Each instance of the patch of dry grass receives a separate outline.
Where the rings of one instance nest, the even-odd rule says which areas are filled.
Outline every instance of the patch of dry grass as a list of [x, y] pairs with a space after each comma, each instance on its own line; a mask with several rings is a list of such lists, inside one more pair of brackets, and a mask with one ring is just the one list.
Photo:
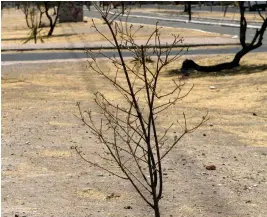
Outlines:
[[[187, 114], [189, 119], [189, 123], [194, 124], [198, 122], [202, 114], [209, 110], [210, 119], [210, 123], [219, 130], [228, 132], [236, 135], [244, 144], [255, 146], [266, 146], [267, 118], [266, 108], [267, 106], [267, 76], [266, 53], [253, 54], [245, 55], [242, 61], [240, 68], [215, 74], [203, 75], [196, 74], [186, 82], [184, 89], [185, 93], [194, 83], [194, 88], [190, 95], [184, 99], [165, 114], [159, 119], [160, 123], [163, 128], [167, 127], [174, 117], [180, 117], [184, 110]], [[53, 109], [69, 112], [76, 112], [68, 107], [65, 107], [69, 104], [60, 103], [56, 106], [48, 108], [44, 102], [48, 100], [56, 102], [69, 101], [75, 103], [75, 101], [92, 101], [94, 91], [99, 90], [103, 91], [115, 101], [120, 102], [122, 98], [118, 93], [114, 92], [111, 86], [102, 78], [94, 74], [86, 69], [86, 63], [82, 62], [74, 63], [61, 63], [36, 65], [36, 72], [19, 71], [21, 73], [5, 73], [2, 76], [2, 91], [7, 92], [13, 92], [11, 100], [4, 97], [2, 101], [2, 105], [5, 110], [16, 105], [23, 104], [34, 101], [39, 102], [43, 105], [39, 109], [46, 111]], [[159, 89], [172, 88], [171, 78], [178, 79], [178, 75], [170, 74], [170, 71], [181, 67], [181, 64], [185, 56], [175, 63], [170, 64], [163, 73], [159, 83]], [[207, 65], [222, 62], [233, 57], [230, 55], [212, 55], [208, 56], [200, 56], [193, 58], [200, 64]], [[107, 69], [111, 67], [111, 63], [99, 59], [103, 68]], [[67, 122], [58, 122], [54, 120], [48, 123], [58, 126], [65, 126]], [[118, 81], [123, 80], [123, 74], [118, 74]], [[212, 85], [217, 88], [213, 90], [209, 88]], [[149, 67], [154, 67], [151, 63]]]
[[[92, 20], [89, 18], [85, 18], [86, 22], [72, 23], [61, 23], [57, 24], [52, 37], [45, 38], [45, 43], [58, 43], [93, 42], [102, 41], [105, 39], [97, 33], [95, 31], [92, 27]], [[27, 37], [29, 30], [26, 25], [25, 19], [23, 13], [20, 11], [16, 11], [12, 9], [8, 12], [5, 8], [2, 17], [2, 30], [1, 35], [2, 39], [10, 39], [8, 40], [2, 40], [2, 44], [22, 44], [23, 40], [22, 39]], [[218, 34], [188, 29], [179, 28], [165, 27], [161, 33], [162, 38], [167, 39], [173, 39], [172, 34], [178, 34], [182, 37], [190, 37], [194, 36], [195, 38], [200, 37], [229, 37]], [[141, 40], [147, 39], [151, 33], [155, 30], [155, 25], [143, 25], [144, 27], [136, 35], [136, 39]], [[101, 19], [94, 19], [95, 23], [101, 32], [108, 36], [106, 38], [112, 39], [106, 26]], [[45, 26], [42, 31], [44, 35], [48, 32], [49, 28]], [[133, 24], [134, 27], [133, 30], [137, 29], [142, 24]], [[47, 23], [47, 20], [44, 20], [44, 23]], [[27, 43], [34, 43], [31, 41]]]

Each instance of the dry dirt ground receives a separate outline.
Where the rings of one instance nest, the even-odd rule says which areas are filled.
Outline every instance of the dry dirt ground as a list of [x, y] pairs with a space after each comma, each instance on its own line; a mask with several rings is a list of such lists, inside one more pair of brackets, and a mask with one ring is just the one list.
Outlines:
[[[153, 212], [139, 197], [129, 182], [114, 177], [82, 161], [70, 147], [78, 145], [86, 152], [86, 157], [92, 161], [95, 157], [94, 152], [102, 147], [89, 131], [73, 114], [77, 114], [76, 102], [80, 101], [83, 108], [90, 108], [97, 117], [100, 111], [93, 102], [93, 91], [100, 90], [105, 92], [116, 101], [120, 99], [110, 84], [102, 78], [86, 68], [87, 63], [82, 61], [27, 64], [2, 65], [2, 217], [8, 217], [17, 215], [31, 217], [43, 216], [108, 217], [126, 217], [153, 216]], [[241, 61], [243, 66], [231, 72], [201, 76], [194, 74], [190, 79], [186, 80], [185, 91], [194, 83], [195, 87], [189, 96], [178, 103], [159, 119], [160, 129], [164, 130], [171, 121], [181, 117], [182, 111], [187, 114], [189, 125], [195, 124], [208, 110], [210, 120], [194, 133], [184, 138], [164, 161], [164, 191], [160, 206], [163, 217], [267, 217], [267, 109], [267, 76], [266, 53], [260, 54], [249, 54]], [[179, 61], [171, 65], [162, 75], [159, 88], [166, 88], [172, 85], [171, 79], [178, 79], [178, 75], [170, 72], [181, 66], [182, 57]], [[223, 61], [232, 56], [213, 55], [193, 57], [200, 63], [206, 64]], [[170, 139], [181, 131], [178, 127], [171, 131]], [[216, 164], [216, 170], [206, 170], [205, 165]], [[99, 60], [103, 67], [109, 68], [111, 64], [104, 60]], [[119, 74], [118, 79], [122, 79], [123, 75]], [[216, 89], [209, 89], [212, 84]]]
[[[54, 44], [61, 43], [89, 42], [103, 41], [105, 37], [102, 37], [96, 32], [94, 28], [91, 28], [92, 24], [93, 24], [91, 18], [85, 18], [83, 19], [87, 22], [71, 23], [60, 23], [56, 25], [54, 32], [52, 37], [48, 38], [44, 37], [45, 44], [46, 43], [50, 43]], [[24, 15], [20, 10], [10, 9], [4, 9], [2, 12], [2, 17], [1, 36], [3, 45], [17, 44], [21, 44], [26, 40], [29, 33], [29, 29], [27, 27]], [[173, 39], [172, 34], [178, 34], [182, 37], [185, 37], [187, 43], [187, 39], [193, 36], [196, 38], [204, 37], [216, 40], [217, 37], [226, 38], [231, 38], [231, 36], [205, 32], [201, 31], [180, 28], [164, 27], [164, 31], [161, 32], [161, 37], [165, 39]], [[155, 25], [143, 25], [144, 27], [137, 33], [134, 35], [140, 40], [147, 39], [151, 33], [155, 30]], [[101, 19], [94, 19], [97, 28], [109, 38], [111, 38], [107, 27]], [[42, 35], [45, 36], [49, 29], [47, 26], [49, 21], [44, 16], [43, 21], [46, 25], [46, 27], [42, 27]], [[133, 24], [133, 32], [141, 26], [138, 24]], [[34, 44], [33, 39], [27, 43], [30, 44]], [[42, 43], [39, 40], [38, 43]]]

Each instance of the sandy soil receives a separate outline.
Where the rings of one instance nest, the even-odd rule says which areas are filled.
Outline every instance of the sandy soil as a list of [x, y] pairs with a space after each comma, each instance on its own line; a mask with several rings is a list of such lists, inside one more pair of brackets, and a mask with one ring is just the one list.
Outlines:
[[[90, 108], [98, 116], [99, 110], [93, 102], [93, 91], [100, 90], [106, 92], [115, 100], [119, 100], [111, 85], [86, 67], [87, 62], [77, 62], [22, 64], [2, 66], [2, 216], [6, 217], [15, 215], [32, 217], [43, 216], [108, 217], [106, 216], [123, 217], [153, 216], [151, 209], [137, 195], [130, 183], [119, 179], [88, 165], [78, 157], [71, 147], [77, 145], [85, 151], [87, 158], [95, 160], [94, 152], [102, 147], [89, 131], [73, 114], [77, 114], [76, 102], [80, 101], [84, 108]], [[193, 134], [184, 138], [177, 146], [164, 162], [164, 193], [160, 204], [162, 216], [185, 217], [251, 217], [267, 215], [267, 170], [267, 115], [266, 111], [267, 101], [267, 76], [266, 53], [261, 54], [248, 54], [241, 63], [243, 66], [227, 74], [223, 73], [206, 76], [195, 74], [186, 81], [185, 91], [194, 84], [194, 89], [189, 96], [170, 109], [159, 121], [162, 130], [177, 117], [181, 117], [183, 110], [187, 115], [189, 124], [195, 124], [207, 110], [211, 120]], [[172, 65], [162, 75], [159, 88], [165, 88], [172, 85], [171, 79], [179, 77], [170, 72], [181, 65], [183, 59]], [[211, 63], [211, 56], [194, 57], [201, 63], [206, 64]], [[219, 62], [232, 57], [220, 55], [212, 55], [212, 61]], [[205, 165], [215, 164], [217, 169], [212, 171], [206, 170]], [[181, 131], [178, 127], [171, 132], [170, 139]], [[110, 68], [108, 61], [100, 60], [103, 67]], [[212, 84], [217, 89], [209, 89]], [[122, 79], [122, 73], [117, 78]]]

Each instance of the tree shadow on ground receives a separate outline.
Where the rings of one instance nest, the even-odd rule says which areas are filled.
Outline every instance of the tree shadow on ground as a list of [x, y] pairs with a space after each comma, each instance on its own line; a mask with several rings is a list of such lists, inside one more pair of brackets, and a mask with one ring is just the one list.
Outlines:
[[[232, 76], [236, 75], [245, 74], [259, 73], [264, 71], [267, 70], [267, 64], [253, 64], [249, 65], [242, 65], [240, 66], [229, 70], [229, 69], [218, 72], [199, 72], [195, 70], [191, 72], [189, 77], [194, 78], [198, 77], [217, 76]], [[173, 76], [182, 75], [180, 69], [171, 69], [170, 71], [169, 69], [167, 76], [171, 77]]]

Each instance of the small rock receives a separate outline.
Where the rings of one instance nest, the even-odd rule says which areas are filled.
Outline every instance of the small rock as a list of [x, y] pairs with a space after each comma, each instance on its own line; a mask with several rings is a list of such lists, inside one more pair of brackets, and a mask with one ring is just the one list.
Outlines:
[[204, 136], [206, 136], [205, 132], [203, 135]]
[[113, 198], [117, 198], [121, 196], [114, 193], [112, 193], [106, 197], [106, 200], [112, 199]]
[[253, 201], [250, 200], [248, 200], [244, 203], [251, 203]]
[[257, 114], [255, 113], [253, 113], [253, 116], [257, 116]]
[[214, 165], [208, 165], [204, 167], [208, 170], [216, 170], [216, 166]]
[[249, 188], [245, 185], [243, 189], [244, 190], [248, 190]]
[[28, 145], [31, 143], [28, 141], [26, 142], [24, 143]]
[[214, 86], [209, 86], [210, 89], [216, 89], [216, 87]]
[[124, 209], [132, 209], [132, 207], [128, 205], [129, 206], [125, 206]]

